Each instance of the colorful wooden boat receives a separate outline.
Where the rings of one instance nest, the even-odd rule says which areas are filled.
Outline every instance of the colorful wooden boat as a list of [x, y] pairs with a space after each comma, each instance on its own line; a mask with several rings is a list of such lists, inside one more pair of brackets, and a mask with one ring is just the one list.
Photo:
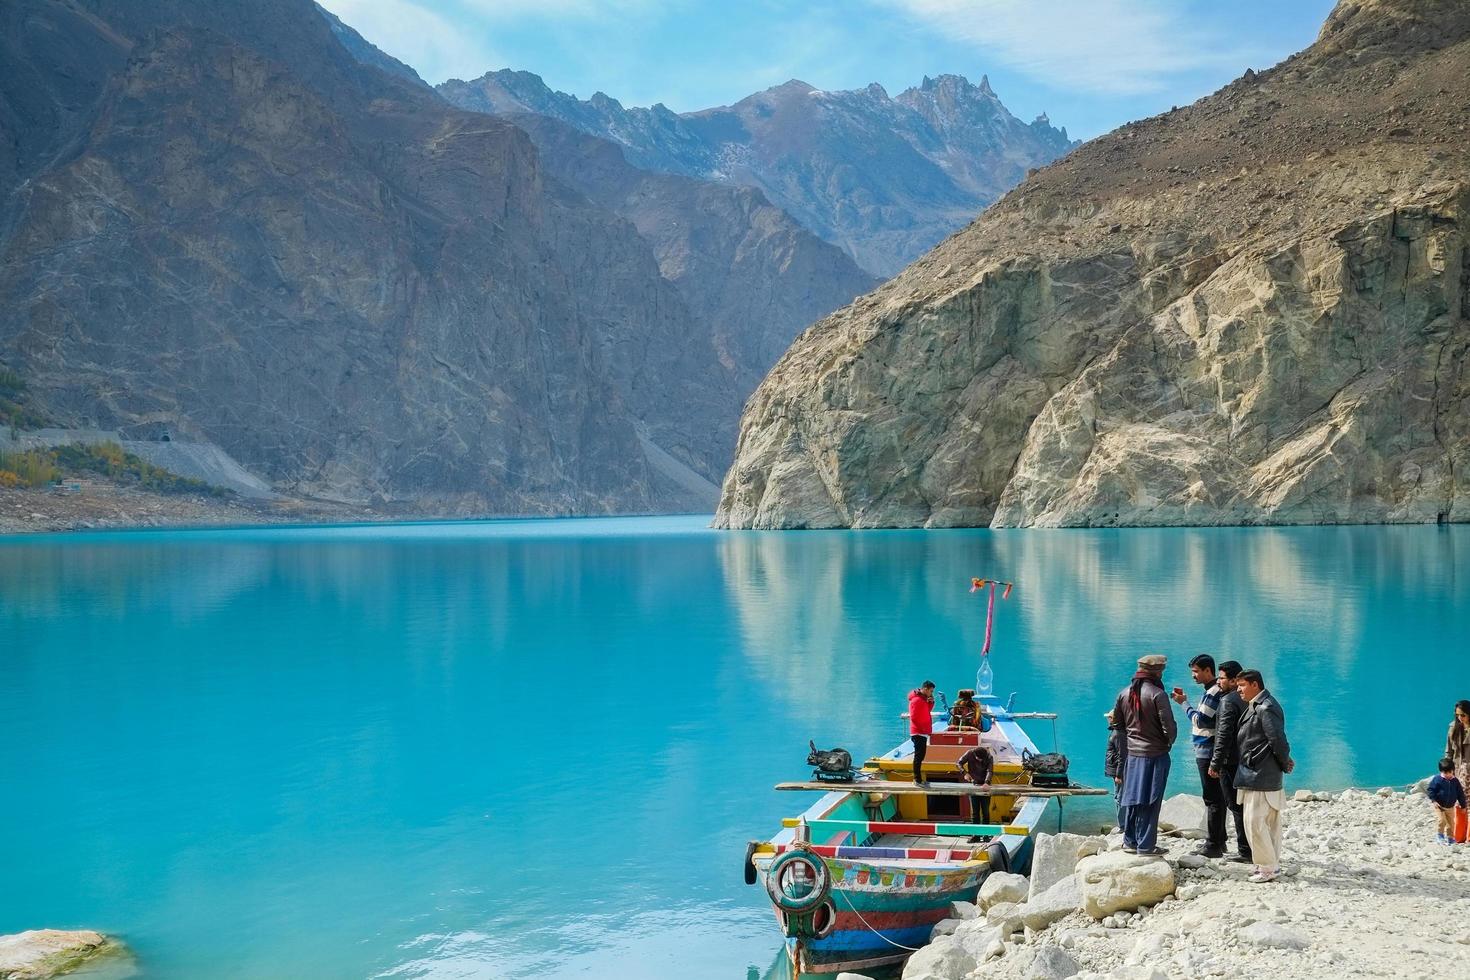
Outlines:
[[[984, 732], [969, 728], [953, 730], [937, 718], [922, 769], [927, 785], [912, 783], [913, 746], [909, 740], [883, 755], [869, 759], [851, 781], [784, 783], [776, 789], [820, 791], [824, 794], [801, 815], [783, 820], [783, 829], [769, 840], [750, 843], [746, 856], [746, 882], [763, 883], [782, 931], [795, 977], [898, 964], [929, 941], [935, 923], [950, 916], [954, 901], [974, 901], [985, 878], [993, 872], [1028, 868], [1035, 829], [1042, 824], [1056, 796], [1103, 793], [1070, 785], [1037, 786], [1023, 760], [1038, 751], [1019, 721], [1055, 715], [1014, 713], [987, 691], [977, 696], [987, 724]], [[957, 760], [970, 748], [983, 742], [995, 758], [991, 783], [985, 788], [963, 782]], [[976, 822], [982, 796], [989, 797], [991, 822]]]
[[[1051, 795], [1026, 797], [1005, 793], [1004, 786], [1028, 786], [1029, 775], [1022, 766], [1022, 750], [1037, 750], [1018, 722], [992, 697], [980, 702], [993, 713], [989, 732], [953, 732], [937, 723], [923, 766], [929, 790], [911, 783], [912, 747], [908, 742], [864, 764], [861, 774], [868, 780], [833, 787], [768, 841], [755, 844], [748, 858], [758, 880], [766, 884], [796, 975], [821, 974], [899, 963], [929, 940], [934, 924], [950, 915], [953, 901], [973, 901], [986, 876], [994, 870], [1022, 869], [1029, 864], [1033, 830], [1047, 816]], [[956, 759], [981, 739], [996, 758], [990, 796], [993, 823], [972, 823], [976, 787], [961, 782]], [[780, 788], [808, 787], [820, 784], [791, 784]]]

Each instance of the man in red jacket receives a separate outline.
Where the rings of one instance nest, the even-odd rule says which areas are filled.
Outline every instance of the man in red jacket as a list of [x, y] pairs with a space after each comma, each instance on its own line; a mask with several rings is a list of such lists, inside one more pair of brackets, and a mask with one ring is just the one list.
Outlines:
[[923, 779], [922, 764], [926, 753], [929, 737], [932, 733], [932, 717], [931, 710], [935, 700], [934, 694], [935, 684], [927, 680], [917, 689], [909, 692], [909, 716], [911, 737], [914, 747], [913, 766], [914, 782], [919, 785], [927, 785], [927, 781]]

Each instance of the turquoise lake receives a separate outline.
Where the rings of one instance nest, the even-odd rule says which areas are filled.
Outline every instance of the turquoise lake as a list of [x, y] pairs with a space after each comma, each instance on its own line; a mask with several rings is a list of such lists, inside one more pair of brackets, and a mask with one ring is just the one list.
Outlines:
[[[870, 755], [904, 739], [904, 693], [927, 676], [948, 693], [973, 681], [984, 624], [983, 599], [967, 591], [972, 575], [1016, 580], [1016, 591], [999, 609], [993, 657], [998, 693], [1018, 692], [1016, 710], [1058, 710], [1057, 737], [1076, 778], [1101, 784], [1104, 712], [1143, 650], [1169, 653], [1168, 681], [1190, 688], [1186, 659], [1205, 650], [1260, 668], [1283, 703], [1300, 768], [1287, 787], [1405, 784], [1434, 770], [1455, 699], [1470, 697], [1470, 527], [1169, 530], [717, 533], [700, 517], [53, 535], [0, 541], [0, 934], [35, 927], [94, 928], [122, 936], [147, 977], [761, 978], [776, 959], [780, 940], [761, 890], [741, 883], [743, 846], [806, 804], [770, 786], [804, 774], [807, 739]], [[1106, 802], [1067, 807], [1068, 823], [1094, 826], [1110, 817]], [[1172, 788], [1195, 792], [1198, 778], [1181, 743]], [[1033, 722], [1034, 740], [1050, 749], [1051, 724]]]

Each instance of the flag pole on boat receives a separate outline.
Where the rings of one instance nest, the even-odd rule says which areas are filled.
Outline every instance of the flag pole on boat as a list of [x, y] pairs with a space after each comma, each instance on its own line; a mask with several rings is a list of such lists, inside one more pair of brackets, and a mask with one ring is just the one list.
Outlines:
[[993, 683], [993, 672], [988, 661], [993, 632], [993, 620], [996, 590], [997, 586], [1003, 586], [1002, 599], [1008, 599], [1014, 583], [1006, 581], [976, 577], [972, 578], [970, 592], [973, 593], [988, 588], [985, 636], [981, 654], [981, 661], [976, 677], [976, 693], [982, 697], [992, 695]]

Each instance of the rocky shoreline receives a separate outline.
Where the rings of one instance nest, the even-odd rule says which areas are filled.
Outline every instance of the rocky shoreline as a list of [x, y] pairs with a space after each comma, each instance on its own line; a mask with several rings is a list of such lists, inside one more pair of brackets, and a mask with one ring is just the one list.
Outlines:
[[254, 500], [241, 497], [186, 493], [159, 493], [96, 479], [80, 481], [81, 490], [0, 488], [0, 534], [36, 533], [85, 530], [324, 523], [402, 519], [344, 505], [290, 499]]
[[[975, 905], [956, 903], [955, 917], [937, 924], [932, 943], [909, 959], [902, 980], [960, 980], [964, 978], [1047, 980], [1165, 980], [1213, 976], [1289, 980], [1328, 977], [1426, 977], [1470, 974], [1470, 845], [1436, 845], [1433, 817], [1421, 783], [1407, 790], [1349, 790], [1333, 794], [1297, 791], [1287, 807], [1282, 878], [1264, 885], [1246, 882], [1251, 866], [1194, 856], [1196, 827], [1181, 826], [1159, 843], [1170, 851], [1165, 859], [1123, 854], [1120, 835], [1038, 835], [1031, 879], [992, 874]], [[1173, 811], [1189, 813], [1188, 797], [1172, 798]]]

